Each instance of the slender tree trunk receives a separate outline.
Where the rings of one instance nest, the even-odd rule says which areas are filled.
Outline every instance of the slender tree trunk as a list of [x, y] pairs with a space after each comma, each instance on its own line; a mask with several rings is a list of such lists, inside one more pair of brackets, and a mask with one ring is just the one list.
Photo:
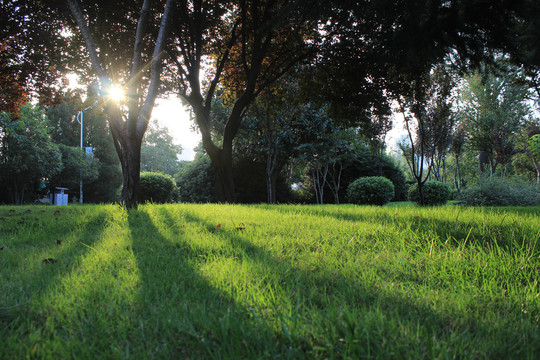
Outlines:
[[315, 196], [317, 203], [318, 205], [319, 203], [319, 195], [318, 191], [319, 187], [317, 183], [318, 181], [318, 170], [313, 170], [312, 172], [314, 191], [315, 189]]
[[460, 172], [459, 157], [456, 156], [456, 162], [455, 179], [455, 183], [458, 194], [459, 193], [461, 189], [461, 179]]
[[326, 164], [323, 169], [318, 164], [316, 169], [313, 172], [313, 178], [315, 191], [318, 205], [324, 205], [324, 187], [326, 183], [326, 180], [328, 172], [328, 164]]
[[271, 159], [270, 157], [266, 160], [268, 161], [267, 166], [266, 172], [267, 184], [267, 202], [270, 204], [275, 204], [277, 200], [276, 191], [277, 173], [275, 170], [275, 166], [271, 163]]

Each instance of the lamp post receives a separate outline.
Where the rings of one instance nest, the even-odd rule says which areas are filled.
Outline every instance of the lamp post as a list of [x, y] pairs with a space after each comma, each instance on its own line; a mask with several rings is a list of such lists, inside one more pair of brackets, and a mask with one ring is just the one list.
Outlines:
[[[99, 102], [99, 99], [91, 105], [81, 110], [77, 113], [76, 118], [78, 122], [81, 126], [80, 137], [80, 145], [81, 151], [84, 151], [83, 144], [83, 112], [91, 108]], [[122, 89], [120, 87], [112, 86], [106, 91], [108, 92], [107, 96], [112, 99], [116, 101], [120, 101], [124, 97]], [[83, 187], [82, 172], [82, 168], [80, 171], [80, 197], [79, 201], [81, 205], [83, 202]]]
[[[79, 111], [76, 117], [77, 120], [81, 126], [80, 137], [80, 143], [81, 153], [83, 150], [83, 122], [84, 124], [83, 117], [83, 112], [91, 108], [94, 105], [92, 105], [88, 107]], [[80, 171], [80, 196], [79, 200], [80, 204], [83, 204], [83, 187], [82, 172], [82, 168]]]

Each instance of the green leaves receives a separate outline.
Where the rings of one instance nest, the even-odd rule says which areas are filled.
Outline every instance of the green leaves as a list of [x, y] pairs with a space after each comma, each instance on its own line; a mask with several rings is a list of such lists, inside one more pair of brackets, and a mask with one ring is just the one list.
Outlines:
[[540, 134], [536, 134], [529, 138], [528, 143], [528, 148], [531, 152], [536, 161], [540, 161]]

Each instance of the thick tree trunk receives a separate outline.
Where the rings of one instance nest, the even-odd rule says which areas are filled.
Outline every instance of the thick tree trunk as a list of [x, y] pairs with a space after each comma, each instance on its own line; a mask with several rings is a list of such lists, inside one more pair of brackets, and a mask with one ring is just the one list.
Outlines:
[[479, 154], [478, 158], [479, 164], [479, 170], [481, 175], [484, 174], [487, 169], [487, 165], [491, 167], [491, 165], [488, 153], [484, 151], [480, 151]]
[[121, 156], [121, 162], [123, 177], [123, 185], [120, 200], [121, 204], [128, 209], [132, 208], [137, 209], [139, 195], [140, 179], [140, 151], [141, 145], [140, 141], [134, 141], [128, 143], [129, 146], [124, 147]]
[[218, 149], [216, 153], [212, 154], [209, 154], [215, 174], [215, 201], [223, 203], [233, 203], [236, 201], [235, 190], [232, 167], [232, 156], [222, 149]]

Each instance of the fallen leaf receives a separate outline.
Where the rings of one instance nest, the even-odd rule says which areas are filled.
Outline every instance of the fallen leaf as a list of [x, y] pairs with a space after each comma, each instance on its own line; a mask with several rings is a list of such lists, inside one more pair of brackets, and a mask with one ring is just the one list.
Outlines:
[[221, 224], [217, 224], [217, 226], [215, 227], [220, 228], [221, 226]]
[[235, 230], [239, 230], [240, 231], [245, 230], [245, 225], [244, 223], [240, 223], [240, 226], [235, 228], [237, 229]]
[[49, 263], [53, 264], [58, 261], [52, 258], [48, 258], [43, 260], [42, 259], [42, 263]]
[[61, 245], [61, 243], [62, 245], [61, 240], [57, 240], [56, 244], [59, 245]]

